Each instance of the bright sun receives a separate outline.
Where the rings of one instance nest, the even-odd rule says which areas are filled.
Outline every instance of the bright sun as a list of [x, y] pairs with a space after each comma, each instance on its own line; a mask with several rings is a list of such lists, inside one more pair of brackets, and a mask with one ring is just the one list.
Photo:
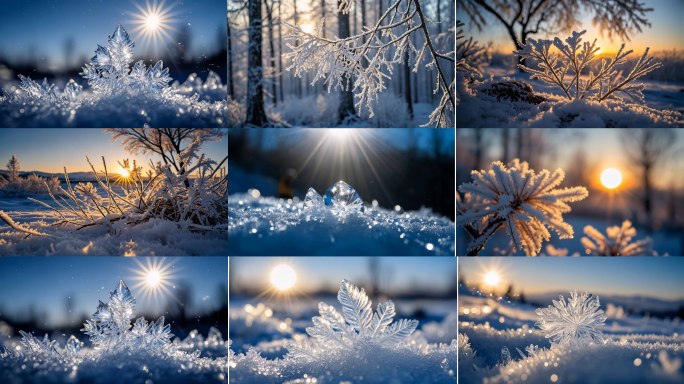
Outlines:
[[117, 172], [122, 178], [126, 179], [130, 177], [130, 171], [129, 171], [126, 169], [122, 168], [117, 171]]
[[306, 24], [301, 24], [299, 25], [302, 31], [308, 34], [309, 34], [313, 33], [315, 28], [313, 24], [305, 23]]
[[281, 291], [285, 291], [291, 288], [295, 285], [297, 278], [296, 274], [293, 268], [286, 264], [280, 264], [271, 269], [270, 279], [271, 283], [277, 290]]
[[144, 297], [157, 298], [163, 296], [170, 295], [173, 280], [176, 278], [174, 271], [175, 269], [172, 262], [167, 262], [166, 258], [159, 258], [151, 259], [149, 258], [143, 263], [136, 259], [135, 263], [137, 267], [131, 270], [133, 273], [134, 287], [138, 289]]
[[148, 287], [153, 289], [157, 287], [161, 282], [161, 276], [160, 272], [156, 269], [152, 269], [147, 272], [145, 279], [145, 283]]
[[600, 179], [601, 183], [605, 188], [610, 189], [614, 189], [620, 186], [623, 178], [621, 173], [618, 169], [614, 168], [607, 168], [601, 172]]
[[484, 276], [484, 280], [485, 284], [491, 287], [497, 286], [500, 280], [500, 276], [498, 272], [494, 271], [488, 271]]
[[152, 33], [156, 32], [161, 25], [161, 18], [159, 14], [155, 12], [153, 12], [145, 16], [144, 24], [146, 29], [151, 33]]
[[138, 12], [132, 14], [133, 18], [131, 22], [134, 26], [134, 31], [138, 33], [138, 37], [144, 45], [150, 44], [155, 50], [164, 46], [160, 43], [168, 41], [172, 39], [171, 33], [176, 29], [172, 26], [178, 21], [174, 17], [173, 9], [176, 3], [166, 5], [164, 0], [147, 0], [145, 5], [135, 4]]

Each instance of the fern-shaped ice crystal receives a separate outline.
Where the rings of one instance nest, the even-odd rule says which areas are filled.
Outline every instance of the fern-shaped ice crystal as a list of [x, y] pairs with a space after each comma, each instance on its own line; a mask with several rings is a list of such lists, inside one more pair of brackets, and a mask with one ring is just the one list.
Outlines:
[[601, 330], [606, 319], [604, 311], [600, 309], [599, 297], [590, 294], [573, 291], [567, 301], [561, 294], [558, 301], [553, 300], [553, 304], [545, 308], [540, 308], [535, 311], [538, 317], [536, 325], [552, 343], [557, 345], [580, 344], [603, 341]]
[[586, 253], [597, 256], [642, 256], [652, 254], [652, 242], [651, 238], [646, 238], [639, 240], [631, 241], [638, 233], [629, 220], [625, 220], [621, 226], [612, 226], [607, 228], [605, 235], [592, 226], [585, 226], [584, 233], [589, 237], [582, 237], [581, 241], [586, 250]]
[[165, 347], [170, 345], [171, 334], [169, 325], [164, 325], [164, 316], [160, 317], [157, 321], [148, 323], [143, 317], [138, 318], [132, 328], [131, 327], [136, 301], [129, 289], [124, 282], [120, 281], [116, 288], [111, 292], [107, 304], [100, 301], [96, 311], [84, 324], [83, 332], [88, 335], [95, 348], [103, 352], [127, 349], [145, 349], [151, 352], [163, 351]]
[[337, 298], [342, 305], [342, 314], [333, 307], [323, 302], [318, 303], [320, 316], [313, 317], [313, 327], [308, 327], [306, 331], [310, 337], [288, 345], [289, 355], [295, 358], [316, 359], [325, 359], [328, 354], [340, 351], [351, 351], [357, 346], [370, 344], [396, 346], [408, 338], [416, 329], [419, 321], [403, 319], [393, 322], [396, 313], [394, 303], [390, 301], [377, 305], [375, 313], [372, 308], [372, 303], [363, 289], [343, 280], [341, 283]]
[[[539, 79], [549, 84], [558, 86], [569, 100], [580, 99], [594, 99], [598, 101], [602, 101], [608, 98], [619, 98], [617, 91], [637, 101], [643, 101], [643, 84], [635, 83], [636, 79], [662, 66], [660, 62], [655, 62], [653, 58], [648, 56], [649, 47], [626, 74], [620, 69], [625, 63], [632, 50], [625, 51], [625, 44], [622, 44], [615, 56], [607, 59], [602, 59], [599, 65], [592, 66], [592, 62], [597, 59], [596, 54], [601, 50], [596, 44], [596, 39], [591, 43], [582, 41], [582, 37], [587, 31], [574, 32], [564, 41], [556, 37], [553, 41], [545, 40], [528, 39], [524, 47], [515, 52], [519, 56], [537, 64], [538, 69], [519, 64], [520, 68], [527, 72], [531, 73], [531, 78]], [[552, 46], [558, 49], [558, 54], [551, 51]]]
[[510, 236], [515, 247], [522, 250], [528, 255], [536, 255], [541, 251], [542, 242], [551, 239], [549, 229], [555, 231], [561, 239], [573, 238], [573, 227], [563, 220], [563, 214], [572, 211], [568, 203], [581, 200], [589, 196], [586, 188], [580, 186], [560, 189], [557, 188], [566, 176], [560, 167], [553, 172], [546, 170], [537, 173], [529, 167], [528, 163], [515, 159], [507, 165], [499, 161], [492, 162], [490, 170], [472, 171], [472, 182], [459, 185], [459, 191], [465, 194], [465, 201], [461, 202], [457, 217], [457, 225], [463, 226], [473, 239], [468, 248], [468, 254], [475, 255], [480, 252], [493, 234], [502, 229]]

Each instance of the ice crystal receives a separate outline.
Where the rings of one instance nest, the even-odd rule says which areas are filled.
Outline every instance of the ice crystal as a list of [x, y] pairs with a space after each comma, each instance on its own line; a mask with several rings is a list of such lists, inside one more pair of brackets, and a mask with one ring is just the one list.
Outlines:
[[309, 188], [305, 196], [304, 203], [305, 208], [318, 208], [324, 206], [324, 202], [323, 197], [319, 194], [317, 192], [314, 188]]
[[343, 181], [338, 181], [327, 190], [323, 198], [325, 205], [329, 207], [334, 214], [339, 215], [346, 215], [352, 213], [358, 213], [363, 212], [364, 208], [362, 200], [354, 188]]
[[[582, 41], [582, 37], [587, 31], [575, 32], [563, 42], [557, 37], [553, 40], [542, 40], [528, 39], [524, 47], [515, 53], [520, 56], [538, 64], [539, 69], [534, 69], [520, 63], [520, 68], [532, 74], [530, 78], [536, 78], [560, 88], [568, 99], [586, 99], [590, 98], [600, 101], [610, 98], [617, 98], [616, 92], [620, 92], [639, 102], [643, 100], [643, 84], [634, 83], [635, 80], [662, 66], [660, 62], [654, 62], [652, 57], [648, 57], [649, 47], [626, 75], [616, 69], [626, 62], [626, 58], [634, 51], [626, 51], [623, 43], [615, 56], [608, 59], [602, 59], [600, 65], [596, 67], [596, 71], [589, 69], [593, 60], [597, 59], [596, 54], [601, 50], [596, 45], [596, 39], [591, 43]], [[552, 45], [557, 49], [559, 53], [550, 53]], [[582, 74], [588, 72], [589, 76], [586, 80], [582, 80]]]
[[490, 170], [472, 171], [471, 176], [473, 181], [459, 186], [459, 191], [465, 194], [466, 201], [459, 204], [460, 208], [457, 217], [457, 225], [463, 226], [473, 238], [473, 242], [468, 246], [469, 254], [476, 254], [483, 249], [488, 239], [496, 232], [501, 229], [505, 230], [512, 240], [515, 247], [532, 256], [536, 255], [541, 251], [542, 242], [550, 239], [550, 229], [556, 232], [561, 239], [573, 238], [573, 226], [563, 221], [563, 214], [572, 211], [568, 203], [582, 200], [588, 196], [588, 191], [582, 186], [558, 189], [566, 174], [560, 168], [552, 172], [545, 169], [538, 173], [531, 169], [527, 162], [515, 159], [506, 165], [499, 161], [492, 162]]
[[600, 309], [599, 297], [586, 293], [579, 293], [572, 291], [567, 302], [561, 294], [558, 301], [553, 300], [553, 304], [545, 308], [540, 308], [535, 311], [538, 317], [536, 324], [553, 344], [561, 345], [572, 344], [578, 344], [603, 341], [601, 330], [606, 319], [604, 311]]
[[323, 302], [319, 303], [319, 315], [312, 319], [314, 326], [305, 329], [310, 338], [290, 344], [288, 348], [290, 357], [309, 359], [323, 359], [329, 354], [336, 351], [346, 351], [351, 352], [356, 346], [373, 344], [390, 346], [402, 343], [415, 331], [419, 321], [402, 319], [392, 323], [396, 313], [394, 303], [390, 301], [378, 305], [374, 313], [372, 309], [372, 303], [363, 289], [343, 280], [340, 285], [337, 297], [342, 306], [342, 313], [338, 312], [334, 307]]
[[637, 232], [629, 220], [625, 220], [621, 226], [611, 226], [606, 229], [606, 236], [592, 226], [585, 226], [584, 233], [589, 237], [582, 237], [581, 241], [586, 250], [587, 254], [599, 256], [642, 256], [649, 255], [652, 251], [652, 242], [651, 238], [646, 238], [632, 242], [632, 239], [636, 236]]

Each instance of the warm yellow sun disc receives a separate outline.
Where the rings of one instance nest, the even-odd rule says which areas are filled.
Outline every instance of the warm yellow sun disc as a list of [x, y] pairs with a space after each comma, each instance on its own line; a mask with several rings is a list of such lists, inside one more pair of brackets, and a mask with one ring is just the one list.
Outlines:
[[282, 291], [287, 290], [293, 287], [296, 282], [297, 277], [295, 272], [292, 267], [286, 264], [279, 264], [272, 269], [270, 276], [271, 284], [277, 289]]
[[485, 274], [484, 279], [485, 284], [486, 284], [490, 286], [494, 286], [498, 284], [500, 280], [500, 278], [499, 274], [495, 271], [490, 271]]
[[618, 187], [622, 182], [622, 173], [618, 169], [614, 168], [608, 168], [603, 170], [600, 176], [601, 183], [605, 188], [610, 189], [614, 189]]

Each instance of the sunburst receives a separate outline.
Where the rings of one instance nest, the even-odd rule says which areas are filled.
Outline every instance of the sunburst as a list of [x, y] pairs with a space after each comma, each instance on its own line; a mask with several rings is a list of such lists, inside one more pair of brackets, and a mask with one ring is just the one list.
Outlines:
[[132, 23], [134, 26], [133, 31], [137, 34], [139, 39], [143, 45], [149, 46], [156, 50], [163, 48], [160, 43], [168, 41], [172, 38], [171, 32], [175, 31], [173, 24], [178, 21], [174, 17], [173, 9], [175, 4], [167, 4], [162, 0], [161, 1], [153, 0], [152, 2], [146, 1], [145, 5], [135, 4], [138, 12], [132, 14], [133, 18]]
[[144, 264], [136, 259], [135, 261], [137, 268], [132, 269], [133, 275], [134, 286], [144, 297], [152, 299], [157, 299], [161, 297], [170, 295], [173, 281], [176, 277], [174, 273], [175, 271], [173, 263], [167, 262], [166, 258], [146, 258]]

